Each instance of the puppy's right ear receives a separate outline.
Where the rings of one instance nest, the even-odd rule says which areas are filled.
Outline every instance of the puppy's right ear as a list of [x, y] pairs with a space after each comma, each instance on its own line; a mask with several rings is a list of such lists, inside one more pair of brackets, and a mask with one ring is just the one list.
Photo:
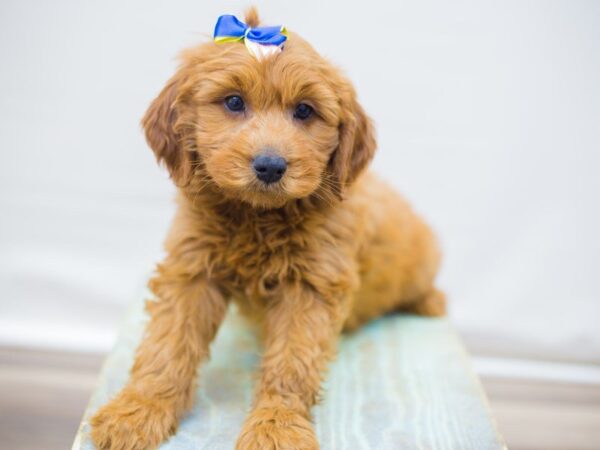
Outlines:
[[187, 153], [181, 144], [181, 136], [177, 131], [178, 107], [177, 103], [178, 81], [175, 77], [170, 80], [150, 106], [142, 119], [142, 125], [144, 129], [147, 142], [155, 154], [157, 161], [166, 165], [173, 180], [178, 184], [187, 180], [189, 173], [189, 167]]
[[371, 120], [358, 102], [353, 88], [346, 83], [346, 90], [340, 101], [344, 115], [340, 126], [339, 141], [338, 147], [334, 152], [329, 164], [332, 175], [338, 187], [337, 192], [338, 196], [342, 199], [344, 189], [353, 182], [366, 167], [373, 157], [376, 149], [376, 141], [374, 128]]

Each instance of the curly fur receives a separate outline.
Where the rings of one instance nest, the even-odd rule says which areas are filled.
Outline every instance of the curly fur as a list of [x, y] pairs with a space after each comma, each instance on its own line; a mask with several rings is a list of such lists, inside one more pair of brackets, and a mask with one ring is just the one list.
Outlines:
[[[433, 285], [440, 258], [433, 234], [399, 195], [365, 169], [376, 148], [373, 125], [357, 101], [353, 85], [297, 35], [292, 33], [282, 54], [257, 62], [242, 45], [206, 43], [183, 53], [181, 67], [149, 108], [142, 122], [148, 142], [179, 188], [178, 210], [166, 243], [167, 254], [149, 285], [156, 297], [146, 305], [151, 318], [126, 387], [92, 418], [92, 437], [99, 449], [118, 450], [153, 449], [176, 430], [179, 419], [191, 405], [198, 365], [208, 357], [209, 345], [225, 315], [229, 301], [237, 302], [241, 311], [261, 324], [264, 352], [253, 408], [239, 435], [237, 449], [318, 449], [318, 443], [310, 421], [310, 408], [319, 399], [321, 378], [335, 350], [337, 337], [343, 329], [353, 329], [368, 320], [394, 310], [403, 309], [426, 315], [443, 315], [445, 308], [444, 296]], [[257, 180], [250, 165], [253, 158], [266, 147], [287, 158], [289, 168], [280, 182], [266, 186]], [[244, 97], [248, 110], [234, 115], [223, 107], [223, 98], [236, 93]], [[317, 115], [303, 123], [293, 118], [292, 110], [301, 101], [312, 105]], [[259, 23], [255, 9], [245, 19], [251, 24]]]

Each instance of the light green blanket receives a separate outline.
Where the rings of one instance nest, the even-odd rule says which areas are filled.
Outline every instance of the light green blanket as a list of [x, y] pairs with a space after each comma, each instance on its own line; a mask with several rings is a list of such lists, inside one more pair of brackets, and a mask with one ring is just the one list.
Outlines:
[[[324, 390], [324, 401], [312, 411], [322, 450], [384, 450], [388, 449], [493, 450], [505, 448], [495, 429], [485, 398], [478, 381], [471, 370], [467, 354], [447, 320], [395, 315], [377, 320], [352, 335], [343, 337], [337, 359], [331, 364]], [[221, 329], [211, 350], [212, 358], [200, 370], [200, 385], [193, 410], [182, 421], [176, 434], [161, 446], [160, 450], [231, 450], [250, 406], [255, 372], [259, 362], [259, 349], [253, 333], [236, 313], [232, 312]], [[147, 318], [140, 303], [134, 307], [125, 322], [117, 344], [107, 359], [74, 443], [73, 450], [94, 450], [89, 437], [87, 419], [124, 385]]]

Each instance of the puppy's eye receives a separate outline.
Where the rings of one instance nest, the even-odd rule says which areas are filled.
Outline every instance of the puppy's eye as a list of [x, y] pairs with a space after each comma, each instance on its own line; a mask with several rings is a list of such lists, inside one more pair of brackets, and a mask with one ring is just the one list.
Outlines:
[[303, 103], [301, 103], [296, 106], [294, 113], [294, 118], [301, 120], [305, 120], [309, 118], [313, 113], [313, 108], [307, 104]]
[[234, 95], [233, 96], [229, 96], [225, 98], [225, 102], [224, 102], [227, 109], [234, 112], [239, 112], [244, 110], [245, 109], [245, 105], [243, 100], [240, 96]]

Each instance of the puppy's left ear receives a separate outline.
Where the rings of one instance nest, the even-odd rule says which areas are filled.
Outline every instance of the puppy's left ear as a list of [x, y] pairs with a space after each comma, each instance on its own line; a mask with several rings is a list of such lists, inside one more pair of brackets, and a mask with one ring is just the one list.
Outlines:
[[182, 130], [178, 123], [179, 115], [179, 107], [177, 99], [179, 81], [176, 75], [167, 84], [155, 100], [150, 105], [142, 120], [142, 125], [144, 129], [147, 142], [153, 151], [159, 163], [164, 163], [168, 169], [172, 178], [177, 185], [186, 184], [190, 171], [189, 156], [182, 144]]
[[350, 88], [341, 103], [344, 115], [340, 125], [338, 148], [334, 152], [330, 161], [330, 171], [340, 187], [338, 194], [341, 196], [345, 188], [354, 181], [372, 159], [376, 149], [376, 140], [374, 128], [372, 122], [356, 99], [354, 91]]

